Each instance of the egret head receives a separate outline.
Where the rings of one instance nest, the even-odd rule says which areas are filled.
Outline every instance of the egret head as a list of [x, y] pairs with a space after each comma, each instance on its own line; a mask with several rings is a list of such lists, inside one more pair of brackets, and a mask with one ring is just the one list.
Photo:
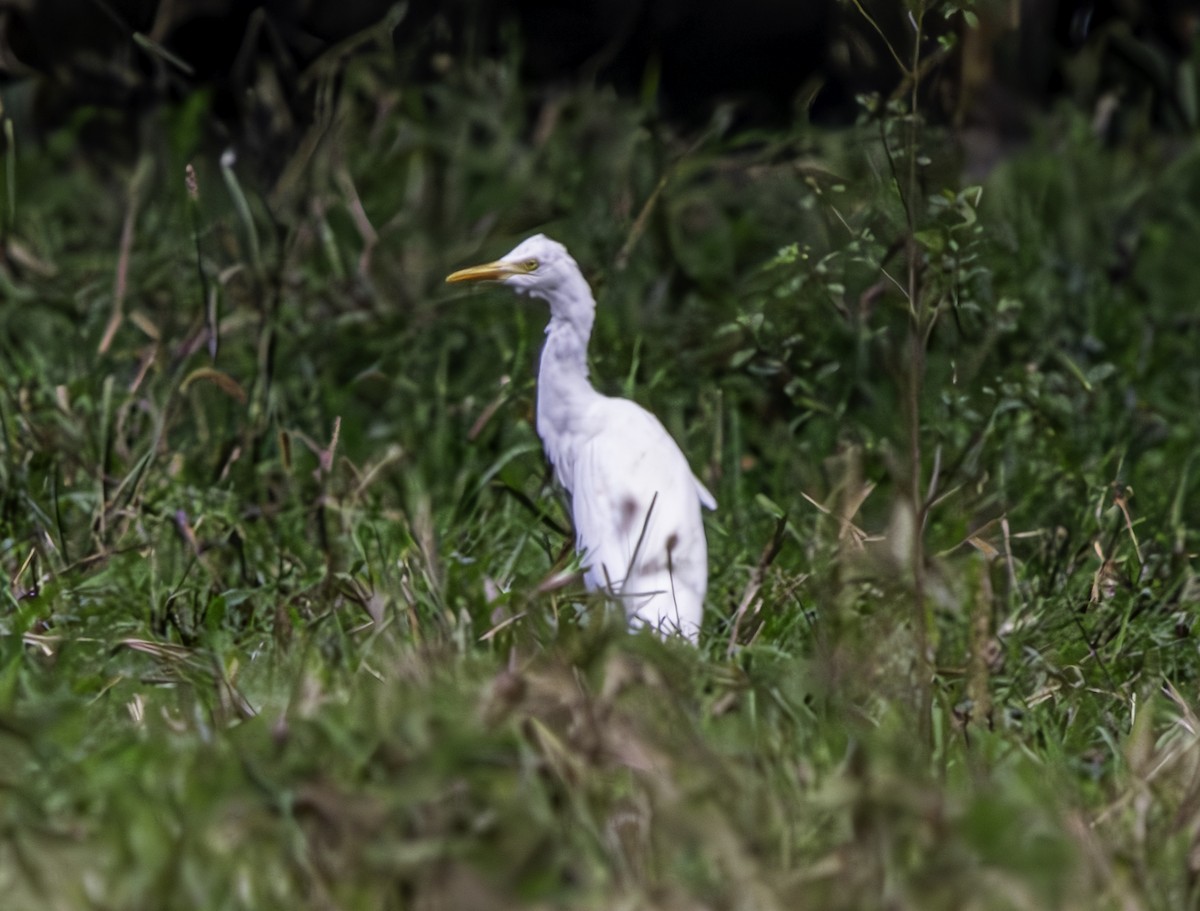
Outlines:
[[547, 300], [556, 315], [567, 316], [568, 312], [582, 306], [588, 309], [594, 309], [594, 301], [577, 264], [563, 245], [540, 233], [524, 240], [506, 255], [497, 261], [456, 271], [445, 279], [449, 283], [476, 281], [491, 281], [500, 282], [518, 293]]

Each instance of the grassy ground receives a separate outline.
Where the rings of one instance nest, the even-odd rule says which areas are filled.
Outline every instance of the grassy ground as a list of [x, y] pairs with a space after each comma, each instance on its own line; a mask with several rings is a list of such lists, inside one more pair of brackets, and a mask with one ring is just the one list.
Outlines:
[[[0, 885], [6, 908], [1184, 908], [1200, 897], [1200, 757], [1194, 612], [1200, 359], [1196, 359], [1200, 148], [1194, 141], [1102, 147], [1077, 114], [1048, 115], [1040, 135], [975, 189], [960, 186], [942, 138], [895, 114], [837, 133], [673, 135], [638, 108], [598, 91], [527, 97], [505, 63], [451, 70], [436, 89], [409, 91], [381, 61], [365, 56], [319, 87], [318, 121], [278, 182], [266, 186], [249, 157], [223, 164], [202, 140], [208, 104], [201, 96], [146, 122], [134, 157], [89, 155], [76, 138], [105, 120], [99, 111], [6, 159], [0, 347], [0, 558], [7, 580], [0, 620]], [[569, 244], [599, 292], [593, 371], [604, 390], [632, 396], [662, 416], [722, 505], [708, 521], [712, 566], [709, 611], [699, 649], [627, 633], [603, 604], [586, 599], [571, 570], [569, 517], [548, 479], [531, 420], [543, 312], [498, 290], [460, 296], [441, 283], [452, 268], [497, 255], [536, 229]]]

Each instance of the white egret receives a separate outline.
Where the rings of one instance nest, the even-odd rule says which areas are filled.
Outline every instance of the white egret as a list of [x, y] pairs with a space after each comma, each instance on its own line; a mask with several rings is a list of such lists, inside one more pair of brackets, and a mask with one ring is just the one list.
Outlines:
[[678, 633], [695, 642], [698, 638], [707, 584], [707, 549], [700, 506], [716, 509], [716, 501], [690, 468], [682, 452], [656, 417], [632, 401], [599, 394], [588, 379], [587, 347], [595, 316], [595, 299], [576, 262], [563, 245], [540, 234], [527, 239], [498, 261], [454, 272], [446, 282], [495, 281], [549, 304], [551, 315], [541, 356], [537, 388], [537, 431], [558, 480], [570, 495], [577, 547], [585, 569], [585, 583], [589, 590], [605, 592], [622, 603], [632, 626], [649, 625], [661, 634]]

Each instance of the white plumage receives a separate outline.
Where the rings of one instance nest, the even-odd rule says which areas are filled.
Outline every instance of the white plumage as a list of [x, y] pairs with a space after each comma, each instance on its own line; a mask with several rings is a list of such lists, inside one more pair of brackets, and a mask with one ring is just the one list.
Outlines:
[[576, 262], [562, 245], [542, 235], [534, 235], [496, 262], [454, 272], [446, 281], [500, 281], [520, 293], [545, 300], [552, 310], [538, 376], [537, 430], [556, 476], [570, 495], [577, 547], [585, 567], [585, 583], [590, 590], [603, 591], [622, 601], [632, 626], [647, 624], [662, 634], [678, 633], [696, 642], [701, 624], [707, 581], [707, 548], [700, 507], [716, 508], [715, 500], [691, 470], [682, 452], [656, 417], [632, 401], [598, 394], [588, 379], [586, 354], [595, 314], [595, 300]]

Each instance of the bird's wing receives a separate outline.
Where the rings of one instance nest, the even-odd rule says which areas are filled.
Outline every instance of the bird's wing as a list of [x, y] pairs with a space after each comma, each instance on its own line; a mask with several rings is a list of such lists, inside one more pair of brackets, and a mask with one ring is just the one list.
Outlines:
[[685, 457], [658, 419], [634, 403], [620, 399], [602, 399], [594, 405], [586, 423], [591, 431], [577, 448], [573, 474], [572, 507], [579, 550], [583, 553], [588, 587], [622, 593], [636, 615], [652, 623], [658, 618], [684, 618], [697, 628], [707, 581], [707, 552], [699, 503], [713, 501], [693, 475]]

